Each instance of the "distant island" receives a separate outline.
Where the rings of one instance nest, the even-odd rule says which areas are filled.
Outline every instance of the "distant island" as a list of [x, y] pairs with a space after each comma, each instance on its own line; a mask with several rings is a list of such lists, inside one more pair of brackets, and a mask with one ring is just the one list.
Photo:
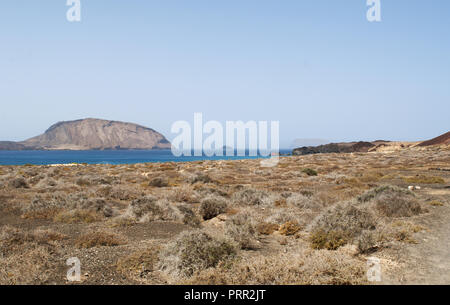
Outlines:
[[4, 141], [0, 141], [0, 150], [125, 150], [138, 149], [142, 150], [163, 149], [170, 149], [171, 145], [169, 141], [161, 134], [153, 129], [131, 123], [107, 120], [89, 118], [79, 120], [59, 122], [47, 129], [43, 134], [21, 142]]
[[412, 147], [416, 146], [421, 147], [437, 145], [450, 145], [450, 131], [437, 137], [427, 141], [411, 142], [396, 142], [381, 140], [370, 142], [361, 141], [357, 142], [350, 142], [332, 143], [316, 146], [306, 146], [293, 149], [292, 154], [295, 156], [314, 154], [333, 153], [345, 153], [366, 152], [394, 150], [400, 150], [404, 148]]

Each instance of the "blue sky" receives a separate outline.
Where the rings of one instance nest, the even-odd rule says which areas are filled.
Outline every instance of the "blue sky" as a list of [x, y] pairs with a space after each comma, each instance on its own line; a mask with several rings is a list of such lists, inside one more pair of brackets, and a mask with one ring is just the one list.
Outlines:
[[134, 122], [156, 129], [171, 139], [170, 126], [176, 120], [193, 121], [193, 112], [202, 112], [205, 120], [280, 120], [281, 146], [288, 147], [295, 138], [316, 138], [337, 141], [386, 139], [393, 140], [416, 140], [432, 138], [449, 130], [450, 98], [450, 0], [381, 0], [382, 23], [369, 23], [366, 19], [366, 0], [160, 0], [82, 0], [82, 22], [73, 24], [66, 21], [66, 0], [1, 0], [0, 8], [0, 140], [23, 140], [38, 134], [57, 121], [92, 117]]

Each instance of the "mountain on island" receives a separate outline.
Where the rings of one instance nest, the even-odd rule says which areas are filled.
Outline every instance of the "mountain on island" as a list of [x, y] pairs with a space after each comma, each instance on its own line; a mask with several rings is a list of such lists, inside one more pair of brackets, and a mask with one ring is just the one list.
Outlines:
[[163, 149], [169, 149], [171, 146], [170, 142], [160, 133], [152, 129], [137, 124], [115, 121], [88, 118], [79, 120], [71, 121], [59, 122], [53, 125], [49, 128], [43, 134], [21, 142], [9, 142], [11, 141], [0, 142], [0, 150], [121, 150], [142, 149], [140, 150]]

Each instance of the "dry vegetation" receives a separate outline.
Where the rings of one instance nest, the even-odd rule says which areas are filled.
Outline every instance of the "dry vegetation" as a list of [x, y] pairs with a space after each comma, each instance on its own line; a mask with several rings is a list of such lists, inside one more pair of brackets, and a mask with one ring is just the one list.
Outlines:
[[[375, 253], [395, 264], [396, 255], [404, 245], [420, 242], [415, 236], [426, 229], [418, 223], [420, 219], [449, 206], [449, 172], [437, 169], [448, 168], [450, 157], [448, 149], [429, 148], [420, 150], [407, 149], [390, 153], [328, 154], [281, 158], [278, 167], [264, 169], [256, 160], [124, 165], [82, 165], [71, 167], [29, 166], [0, 166], [0, 284], [39, 284], [66, 283], [67, 258], [77, 256], [82, 261], [83, 283], [101, 284], [132, 283], [159, 284], [366, 284], [366, 257]], [[410, 185], [422, 187], [413, 191], [407, 190]]]

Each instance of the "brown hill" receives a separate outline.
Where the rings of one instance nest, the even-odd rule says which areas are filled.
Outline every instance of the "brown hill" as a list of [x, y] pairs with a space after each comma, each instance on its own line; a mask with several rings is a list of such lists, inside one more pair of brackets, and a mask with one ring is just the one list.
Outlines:
[[377, 145], [373, 144], [375, 143], [359, 141], [361, 142], [337, 143], [332, 143], [324, 145], [316, 146], [312, 146], [297, 148], [292, 151], [293, 155], [306, 155], [310, 154], [331, 153], [341, 153], [362, 152], [366, 152]]
[[152, 129], [131, 123], [94, 119], [87, 119], [63, 122], [56, 123], [52, 126], [43, 134], [17, 144], [34, 149], [63, 150], [61, 149], [75, 150], [90, 150], [143, 149], [166, 149], [172, 146], [163, 135]]
[[428, 146], [435, 145], [450, 144], [450, 131], [442, 135], [427, 141], [425, 141], [419, 144], [418, 146]]

